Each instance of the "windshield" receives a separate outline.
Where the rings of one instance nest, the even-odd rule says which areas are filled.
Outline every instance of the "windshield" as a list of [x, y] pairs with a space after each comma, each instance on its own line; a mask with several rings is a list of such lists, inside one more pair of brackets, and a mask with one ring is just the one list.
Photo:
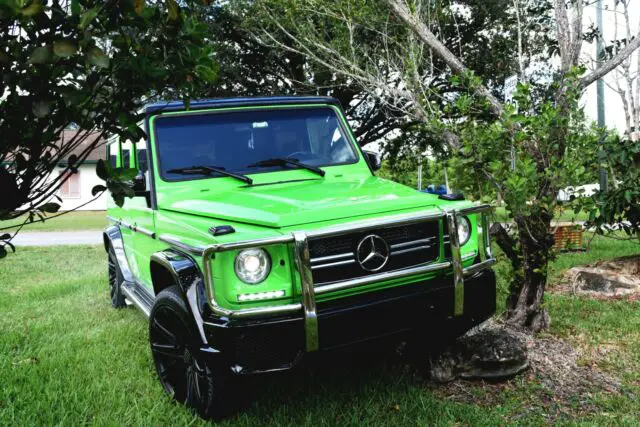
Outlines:
[[[214, 167], [237, 173], [253, 173], [288, 169], [296, 166], [285, 163], [272, 163], [257, 168], [255, 164], [268, 159], [287, 158], [312, 166], [329, 166], [356, 162], [358, 158], [353, 146], [349, 142], [334, 110], [327, 107], [262, 110], [180, 115], [159, 117], [154, 123], [162, 176], [167, 179], [174, 180], [193, 179], [193, 173], [190, 177], [174, 172], [178, 169], [199, 166]], [[204, 173], [195, 177], [208, 176]]]

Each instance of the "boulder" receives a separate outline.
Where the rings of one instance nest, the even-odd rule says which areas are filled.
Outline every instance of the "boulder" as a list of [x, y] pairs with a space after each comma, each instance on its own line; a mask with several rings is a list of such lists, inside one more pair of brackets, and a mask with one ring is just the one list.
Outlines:
[[581, 294], [605, 297], [614, 297], [640, 293], [640, 256], [630, 256], [607, 261], [601, 261], [590, 265], [574, 267], [568, 270], [564, 276], [564, 284], [575, 294]]
[[469, 379], [482, 379], [495, 381], [512, 377], [525, 370], [529, 365], [527, 350], [527, 341], [524, 335], [509, 327], [489, 322], [459, 338], [451, 345], [443, 351], [429, 355], [425, 374], [432, 380], [438, 382], [445, 382], [452, 381], [458, 378]]

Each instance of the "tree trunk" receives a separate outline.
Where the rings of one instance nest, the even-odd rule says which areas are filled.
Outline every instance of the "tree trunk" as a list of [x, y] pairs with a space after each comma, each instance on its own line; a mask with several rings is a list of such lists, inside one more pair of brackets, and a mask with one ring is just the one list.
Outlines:
[[545, 212], [537, 216], [516, 217], [520, 247], [519, 259], [513, 266], [518, 268], [510, 287], [510, 294], [507, 300], [507, 322], [512, 325], [526, 329], [536, 333], [549, 327], [550, 318], [547, 311], [542, 305], [547, 279], [548, 265], [553, 244], [553, 236], [550, 232], [552, 216]]

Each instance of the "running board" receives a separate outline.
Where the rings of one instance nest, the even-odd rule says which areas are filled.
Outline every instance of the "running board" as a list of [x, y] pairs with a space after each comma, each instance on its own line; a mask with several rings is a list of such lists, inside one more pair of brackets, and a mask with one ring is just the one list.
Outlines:
[[126, 281], [122, 283], [121, 288], [126, 297], [144, 313], [146, 317], [150, 317], [150, 312], [154, 302], [154, 296], [150, 294], [148, 290], [143, 286], [136, 283], [128, 282]]

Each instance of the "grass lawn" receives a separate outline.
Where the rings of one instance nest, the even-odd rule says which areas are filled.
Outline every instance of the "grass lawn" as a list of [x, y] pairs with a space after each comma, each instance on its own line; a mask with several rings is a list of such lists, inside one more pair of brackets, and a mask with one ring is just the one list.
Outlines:
[[[107, 226], [106, 211], [76, 211], [54, 218], [47, 220], [44, 222], [39, 221], [25, 225], [20, 232], [67, 231], [94, 230], [104, 229]], [[25, 221], [26, 217], [22, 217], [17, 219], [5, 221], [0, 221], [0, 228], [11, 227], [11, 229], [1, 232], [0, 234], [13, 231]]]
[[[163, 394], [152, 364], [147, 339], [147, 324], [143, 315], [134, 309], [113, 310], [108, 303], [105, 253], [101, 247], [73, 247], [61, 252], [59, 248], [21, 248], [0, 263], [0, 425], [77, 425], [89, 423], [100, 425], [206, 425], [202, 421]], [[225, 421], [221, 425], [491, 425], [511, 423], [544, 424], [554, 421], [637, 425], [640, 421], [640, 403], [632, 397], [595, 391], [587, 396], [593, 411], [582, 411], [576, 402], [555, 401], [543, 384], [530, 375], [522, 375], [499, 386], [476, 382], [461, 382], [471, 398], [471, 403], [455, 401], [438, 387], [421, 380], [414, 370], [400, 362], [373, 362], [314, 372], [306, 370], [263, 380], [247, 411]], [[623, 301], [604, 302], [549, 294], [547, 302], [552, 318], [551, 334], [562, 336], [584, 350], [582, 364], [597, 364], [602, 370], [617, 375], [635, 396], [640, 395], [640, 303]], [[613, 257], [634, 251], [632, 247], [621, 248], [597, 239], [589, 254], [563, 255], [554, 263], [554, 271], [597, 257]]]

